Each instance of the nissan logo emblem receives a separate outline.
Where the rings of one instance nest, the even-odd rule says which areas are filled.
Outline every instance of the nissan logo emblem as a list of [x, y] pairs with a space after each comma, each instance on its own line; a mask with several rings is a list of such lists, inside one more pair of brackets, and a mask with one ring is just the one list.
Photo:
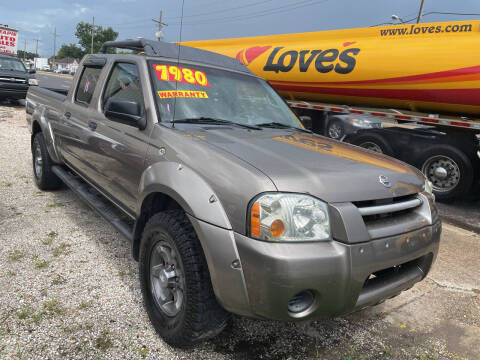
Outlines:
[[379, 177], [379, 182], [383, 185], [388, 188], [391, 187], [391, 184], [387, 176], [381, 175]]

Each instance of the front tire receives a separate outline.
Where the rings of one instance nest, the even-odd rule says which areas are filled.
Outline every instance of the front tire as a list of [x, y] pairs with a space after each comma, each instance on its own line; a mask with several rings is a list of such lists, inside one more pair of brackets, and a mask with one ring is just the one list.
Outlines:
[[175, 347], [188, 347], [218, 335], [228, 324], [229, 315], [218, 303], [214, 294], [206, 261], [200, 243], [190, 222], [183, 211], [173, 210], [156, 214], [150, 218], [146, 225], [141, 239], [139, 265], [141, 288], [147, 313], [155, 329], [168, 344]]
[[365, 133], [354, 138], [351, 142], [353, 144], [374, 152], [381, 153], [390, 156], [395, 157], [395, 153], [389, 143], [380, 135], [376, 133]]
[[345, 131], [344, 126], [341, 121], [337, 120], [331, 120], [328, 126], [327, 131], [328, 137], [329, 137], [336, 140], [341, 140], [345, 135]]
[[34, 180], [38, 188], [42, 190], [58, 190], [62, 185], [61, 181], [52, 170], [53, 162], [48, 152], [43, 134], [40, 132], [35, 135], [32, 144], [32, 160]]

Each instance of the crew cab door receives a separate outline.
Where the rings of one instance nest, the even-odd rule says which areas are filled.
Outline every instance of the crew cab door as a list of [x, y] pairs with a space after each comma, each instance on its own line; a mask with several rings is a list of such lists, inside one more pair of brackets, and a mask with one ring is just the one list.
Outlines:
[[139, 183], [144, 170], [146, 153], [149, 135], [148, 127], [144, 130], [133, 124], [127, 124], [114, 117], [105, 115], [105, 106], [107, 101], [112, 98], [138, 102], [142, 109], [143, 116], [146, 116], [145, 107], [146, 100], [144, 96], [146, 92], [141, 79], [148, 79], [148, 74], [140, 77], [138, 64], [134, 62], [121, 62], [115, 62], [109, 66], [108, 75], [98, 98], [98, 102], [94, 112], [90, 114], [91, 131], [95, 143], [90, 149], [89, 160], [93, 163], [99, 174], [95, 180], [100, 189], [115, 202], [132, 215], [137, 204]]
[[60, 153], [65, 162], [82, 176], [88, 180], [96, 179], [99, 175], [94, 163], [91, 160], [92, 149], [94, 144], [93, 134], [89, 125], [92, 111], [91, 107], [96, 89], [100, 80], [101, 73], [103, 66], [98, 65], [96, 66], [84, 66], [80, 77], [72, 96], [72, 100], [65, 102], [64, 113], [60, 115], [57, 132]]

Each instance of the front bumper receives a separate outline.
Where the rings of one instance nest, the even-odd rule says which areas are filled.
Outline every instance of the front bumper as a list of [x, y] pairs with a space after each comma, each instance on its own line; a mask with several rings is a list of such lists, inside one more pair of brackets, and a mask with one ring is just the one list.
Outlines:
[[[214, 290], [218, 300], [226, 310], [245, 316], [286, 321], [291, 321], [342, 315], [379, 303], [409, 288], [426, 276], [437, 255], [441, 231], [440, 221], [430, 226], [403, 234], [356, 244], [347, 244], [336, 241], [309, 243], [273, 243], [254, 240], [239, 234], [190, 218], [200, 238], [208, 263]], [[297, 294], [307, 289], [315, 295], [314, 303], [305, 311], [296, 314], [288, 312], [288, 303]]]
[[24, 85], [22, 86], [12, 87], [2, 86], [0, 83], [0, 99], [25, 99], [28, 91], [28, 86]]

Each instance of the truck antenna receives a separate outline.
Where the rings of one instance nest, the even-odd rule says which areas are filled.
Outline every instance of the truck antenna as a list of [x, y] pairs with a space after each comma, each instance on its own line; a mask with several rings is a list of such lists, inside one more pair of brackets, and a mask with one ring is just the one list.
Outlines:
[[[178, 52], [177, 63], [177, 67], [179, 66], [180, 58], [180, 54], [182, 38], [183, 21], [184, 13], [184, 0], [182, 0], [181, 16], [180, 31], [179, 35]], [[173, 112], [172, 127], [176, 126], [175, 125], [175, 114], [177, 97], [174, 97], [174, 107]], [[178, 90], [178, 81], [177, 79], [175, 83], [176, 91]]]

